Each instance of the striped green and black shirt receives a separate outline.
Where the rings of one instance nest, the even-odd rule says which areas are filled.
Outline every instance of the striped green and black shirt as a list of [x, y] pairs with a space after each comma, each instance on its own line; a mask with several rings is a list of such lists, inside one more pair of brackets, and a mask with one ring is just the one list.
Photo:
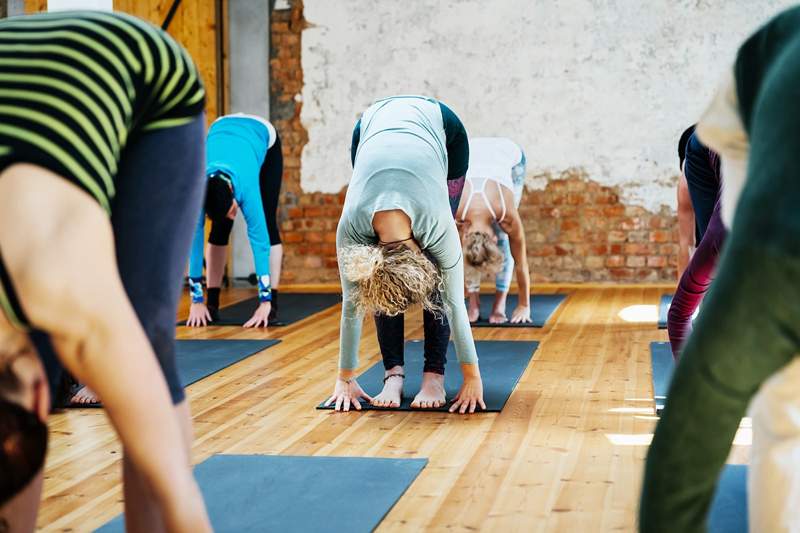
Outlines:
[[205, 92], [195, 64], [184, 49], [163, 31], [142, 20], [125, 14], [88, 11], [31, 15], [0, 20], [0, 171], [14, 163], [24, 162], [42, 166], [72, 181], [92, 195], [108, 212], [115, 193], [115, 180], [122, 153], [130, 140], [148, 131], [178, 126], [189, 122], [202, 112], [205, 102]]

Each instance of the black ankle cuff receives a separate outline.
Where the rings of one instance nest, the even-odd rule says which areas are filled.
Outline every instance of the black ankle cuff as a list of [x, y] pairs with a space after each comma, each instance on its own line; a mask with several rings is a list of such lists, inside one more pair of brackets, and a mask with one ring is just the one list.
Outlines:
[[207, 307], [219, 308], [220, 290], [220, 287], [215, 288], [207, 288]]

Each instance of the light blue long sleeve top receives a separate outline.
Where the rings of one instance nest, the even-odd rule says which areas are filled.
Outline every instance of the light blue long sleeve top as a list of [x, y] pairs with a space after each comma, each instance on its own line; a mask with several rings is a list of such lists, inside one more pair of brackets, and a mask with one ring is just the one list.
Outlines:
[[[445, 311], [450, 323], [458, 360], [462, 363], [477, 364], [477, 355], [464, 301], [464, 274], [461, 244], [449, 203], [447, 182], [448, 162], [442, 112], [437, 100], [417, 96], [400, 96], [377, 101], [363, 114], [360, 124], [360, 140], [355, 158], [353, 175], [347, 191], [342, 214], [337, 230], [337, 250], [356, 244], [375, 244], [378, 240], [372, 225], [373, 215], [379, 211], [400, 209], [410, 217], [414, 239], [435, 261], [443, 277], [444, 286], [442, 295]], [[355, 369], [358, 364], [358, 352], [363, 318], [351, 298], [355, 285], [342, 275], [343, 301], [340, 342], [340, 369]]]
[[[255, 269], [260, 285], [263, 279], [269, 287], [269, 268], [270, 242], [262, 202], [259, 179], [260, 170], [270, 146], [275, 142], [276, 134], [271, 124], [260, 117], [241, 114], [222, 116], [212, 124], [207, 135], [206, 160], [206, 176], [221, 170], [230, 177], [233, 185], [233, 194], [246, 221], [248, 238], [254, 257]], [[189, 268], [189, 277], [196, 279], [202, 277], [203, 267], [205, 211], [202, 211], [198, 220], [192, 244]]]

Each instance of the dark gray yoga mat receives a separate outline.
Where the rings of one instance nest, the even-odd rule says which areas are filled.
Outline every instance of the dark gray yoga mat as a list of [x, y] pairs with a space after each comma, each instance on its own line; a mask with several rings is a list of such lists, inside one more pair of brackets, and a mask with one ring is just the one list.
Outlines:
[[183, 385], [187, 386], [252, 355], [280, 342], [280, 340], [208, 340], [190, 339], [190, 340], [176, 340], [176, 366]]
[[747, 477], [748, 466], [744, 465], [725, 465], [720, 477], [712, 503], [709, 515], [708, 528], [709, 533], [748, 533]]
[[[480, 319], [472, 324], [473, 327], [510, 327], [514, 328], [523, 327], [529, 327], [539, 328], [543, 327], [549, 318], [566, 298], [565, 294], [539, 294], [531, 295], [531, 301], [532, 311], [531, 313], [532, 323], [514, 324], [508, 322], [501, 324], [491, 324], [488, 319], [490, 315], [494, 301], [494, 294], [481, 294], [480, 299]], [[510, 318], [518, 303], [518, 294], [509, 294], [507, 298], [506, 312], [506, 316]]]
[[[281, 293], [279, 301], [278, 321], [269, 325], [276, 327], [287, 326], [337, 304], [343, 300], [340, 293]], [[231, 305], [220, 308], [220, 320], [212, 323], [211, 325], [222, 326], [240, 326], [249, 320], [260, 302], [254, 297]], [[178, 325], [185, 325], [187, 321], [183, 320]]]
[[675, 367], [675, 363], [672, 354], [670, 342], [652, 342], [650, 346], [651, 350], [652, 376], [654, 398], [656, 406], [656, 413], [660, 414], [664, 407], [669, 387]]
[[[484, 390], [484, 401], [489, 412], [497, 412], [501, 411], [540, 344], [536, 341], [477, 341], [476, 344]], [[410, 404], [420, 387], [424, 362], [423, 355], [423, 342], [418, 340], [405, 342], [405, 374], [404, 395], [400, 408], [389, 408], [373, 407], [362, 401], [362, 407], [366, 409], [385, 410], [420, 411], [411, 408]], [[425, 411], [447, 411], [456, 395], [462, 382], [461, 371], [455, 355], [454, 347], [451, 341], [447, 354], [448, 362], [445, 372], [445, 386], [448, 403], [440, 409], [426, 409]], [[371, 397], [382, 391], [384, 372], [383, 362], [378, 362], [357, 378], [360, 385]], [[333, 409], [335, 406], [323, 407], [327, 398], [316, 407], [322, 409]]]
[[[205, 499], [212, 525], [217, 533], [268, 532], [290, 533], [295, 532], [372, 532], [411, 485], [427, 463], [427, 459], [385, 459], [381, 458], [214, 455], [196, 467], [195, 474]], [[97, 530], [102, 533], [124, 532], [124, 521], [121, 515]]]
[[660, 299], [659, 308], [658, 329], [667, 329], [669, 307], [670, 307], [673, 298], [673, 294], [663, 294]]

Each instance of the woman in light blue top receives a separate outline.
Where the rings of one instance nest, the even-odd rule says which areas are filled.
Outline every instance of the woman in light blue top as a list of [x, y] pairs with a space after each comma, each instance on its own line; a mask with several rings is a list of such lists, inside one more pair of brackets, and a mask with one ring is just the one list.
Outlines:
[[[441, 312], [446, 315], [452, 330], [456, 352], [465, 379], [450, 411], [472, 412], [479, 406], [484, 408], [483, 391], [475, 347], [465, 307], [462, 251], [453, 213], [458, 204], [468, 164], [468, 142], [463, 126], [451, 110], [434, 99], [418, 96], [397, 96], [377, 101], [364, 112], [353, 135], [353, 154], [354, 169], [337, 232], [337, 246], [344, 298], [341, 325], [339, 374], [329, 405], [335, 403], [337, 409], [362, 408], [358, 400], [362, 398], [381, 406], [399, 406], [403, 378], [402, 355], [402, 315], [413, 304], [421, 303], [426, 315], [426, 363], [422, 388], [411, 406], [422, 408], [438, 408], [445, 404], [443, 374], [449, 329]], [[366, 395], [354, 378], [363, 317], [366, 312], [375, 314], [386, 373], [384, 391], [374, 399]]]

